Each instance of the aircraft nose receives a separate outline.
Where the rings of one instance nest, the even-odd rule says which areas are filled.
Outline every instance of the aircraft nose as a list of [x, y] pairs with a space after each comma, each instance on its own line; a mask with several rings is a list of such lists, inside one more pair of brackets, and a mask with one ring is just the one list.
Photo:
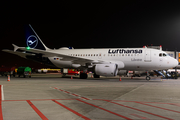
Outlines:
[[174, 59], [176, 60], [175, 65], [176, 67], [179, 63], [178, 60]]
[[176, 59], [173, 59], [172, 63], [175, 68], [179, 63]]

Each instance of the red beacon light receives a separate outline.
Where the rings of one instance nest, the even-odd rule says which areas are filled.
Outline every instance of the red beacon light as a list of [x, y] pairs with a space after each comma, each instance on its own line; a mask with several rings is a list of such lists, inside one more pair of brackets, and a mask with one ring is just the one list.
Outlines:
[[148, 48], [145, 46], [143, 46], [143, 48]]

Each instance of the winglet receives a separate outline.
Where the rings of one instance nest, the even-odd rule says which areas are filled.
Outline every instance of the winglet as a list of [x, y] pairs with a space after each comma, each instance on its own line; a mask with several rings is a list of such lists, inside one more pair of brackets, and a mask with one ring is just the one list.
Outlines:
[[12, 44], [14, 47], [14, 52], [18, 50], [16, 49], [20, 49], [19, 48], [17, 45], [13, 44]]

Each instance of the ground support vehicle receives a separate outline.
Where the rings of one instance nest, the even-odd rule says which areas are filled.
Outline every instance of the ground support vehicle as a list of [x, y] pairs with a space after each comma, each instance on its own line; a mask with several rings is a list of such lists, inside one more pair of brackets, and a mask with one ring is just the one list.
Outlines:
[[80, 72], [75, 69], [68, 69], [65, 68], [61, 69], [61, 74], [62, 72], [63, 76], [70, 75], [75, 75], [76, 76], [80, 74]]
[[17, 75], [19, 76], [17, 77], [23, 76], [24, 78], [27, 77], [31, 78], [31, 68], [29, 67], [19, 67], [17, 70], [16, 76]]
[[11, 75], [9, 76], [13, 75], [14, 76], [15, 75], [15, 71], [16, 67], [1, 67], [0, 70], [0, 75], [2, 76], [4, 76]]

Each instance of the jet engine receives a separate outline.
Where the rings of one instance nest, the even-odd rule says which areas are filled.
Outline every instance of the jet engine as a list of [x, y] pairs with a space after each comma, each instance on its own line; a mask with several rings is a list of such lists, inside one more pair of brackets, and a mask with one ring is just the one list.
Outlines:
[[95, 74], [103, 76], [116, 76], [118, 71], [118, 65], [116, 64], [96, 64], [95, 69]]

